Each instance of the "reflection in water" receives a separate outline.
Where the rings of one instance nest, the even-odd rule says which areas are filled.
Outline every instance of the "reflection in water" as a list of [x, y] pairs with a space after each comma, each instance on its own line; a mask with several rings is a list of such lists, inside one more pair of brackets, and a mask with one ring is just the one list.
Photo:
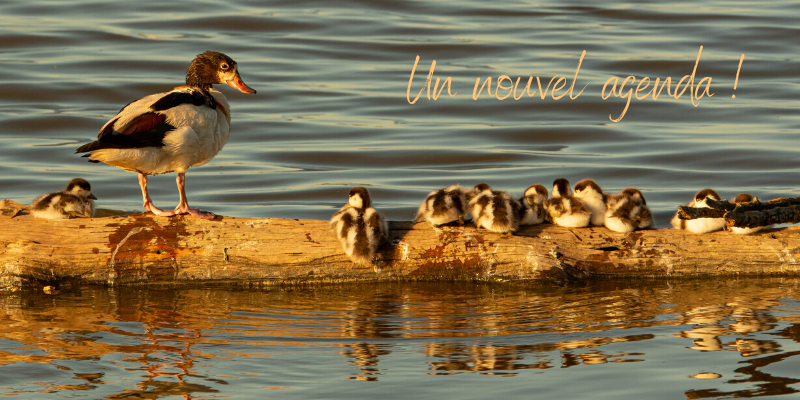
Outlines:
[[358, 368], [360, 372], [348, 379], [352, 379], [370, 381], [374, 381], [378, 380], [377, 376], [381, 374], [378, 366], [379, 356], [385, 356], [391, 353], [385, 347], [370, 343], [360, 342], [350, 345], [344, 345], [345, 349], [340, 353], [351, 359], [350, 362]]
[[748, 302], [746, 307], [737, 301], [725, 304], [719, 304], [703, 307], [697, 307], [689, 311], [681, 318], [683, 323], [694, 325], [691, 330], [683, 331], [678, 335], [681, 337], [694, 339], [695, 346], [689, 348], [704, 351], [732, 350], [739, 351], [744, 357], [778, 351], [773, 348], [773, 341], [758, 341], [750, 339], [736, 339], [734, 343], [725, 344], [721, 341], [720, 336], [752, 333], [764, 331], [775, 328], [777, 320], [767, 310], [775, 306], [779, 299], [773, 299], [766, 301], [755, 299], [755, 304]]
[[[689, 398], [730, 396], [743, 397], [795, 393], [792, 366], [800, 349], [800, 317], [791, 280], [738, 280], [726, 283], [685, 281], [666, 283], [602, 282], [583, 287], [536, 289], [477, 284], [385, 284], [273, 289], [268, 291], [222, 289], [94, 288], [64, 290], [57, 294], [21, 293], [1, 296], [0, 362], [9, 377], [0, 384], [1, 391], [17, 394], [31, 393], [113, 398], [212, 397], [252, 390], [316, 390], [350, 380], [371, 381], [404, 380], [410, 385], [421, 376], [496, 375], [512, 377], [546, 374], [549, 380], [590, 381], [599, 386], [619, 384], [636, 375], [647, 377], [673, 396], [677, 389]], [[678, 373], [661, 373], [664, 364]], [[711, 354], [732, 354], [721, 359]], [[33, 378], [31, 369], [43, 372]]]
[[[426, 355], [444, 360], [440, 362], [430, 362], [432, 374], [444, 374], [466, 372], [478, 372], [494, 375], [502, 374], [509, 375], [517, 375], [512, 371], [528, 369], [548, 369], [556, 367], [559, 360], [547, 359], [526, 360], [531, 354], [540, 355], [557, 350], [561, 353], [560, 367], [565, 368], [582, 364], [602, 364], [610, 362], [633, 362], [645, 360], [626, 357], [643, 355], [643, 353], [628, 353], [609, 355], [594, 348], [605, 344], [652, 339], [653, 335], [636, 335], [638, 336], [603, 339], [597, 338], [567, 342], [543, 344], [531, 346], [520, 345], [516, 346], [497, 346], [489, 344], [458, 345], [435, 343], [426, 346]], [[594, 349], [586, 352], [575, 352], [576, 349]]]

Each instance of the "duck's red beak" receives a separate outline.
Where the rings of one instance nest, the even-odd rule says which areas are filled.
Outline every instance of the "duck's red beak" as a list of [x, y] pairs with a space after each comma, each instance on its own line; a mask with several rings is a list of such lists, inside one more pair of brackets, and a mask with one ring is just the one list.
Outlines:
[[256, 90], [251, 88], [244, 83], [238, 73], [237, 71], [235, 76], [232, 80], [225, 82], [227, 84], [243, 93], [252, 94], [257, 93]]

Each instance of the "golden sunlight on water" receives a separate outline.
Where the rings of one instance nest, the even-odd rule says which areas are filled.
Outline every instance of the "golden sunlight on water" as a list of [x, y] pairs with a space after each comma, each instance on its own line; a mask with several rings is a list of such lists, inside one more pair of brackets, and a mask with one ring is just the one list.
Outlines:
[[[797, 185], [800, 98], [797, 94], [799, 6], [793, 1], [684, 2], [486, 1], [351, 1], [259, 2], [250, 0], [162, 1], [0, 1], [0, 62], [4, 75], [0, 101], [0, 197], [28, 205], [37, 195], [61, 189], [76, 175], [89, 180], [104, 216], [141, 211], [142, 199], [135, 175], [112, 166], [91, 164], [74, 153], [129, 101], [183, 84], [187, 65], [196, 54], [213, 49], [234, 57], [244, 80], [259, 93], [246, 96], [223, 86], [231, 108], [231, 139], [210, 163], [188, 171], [187, 190], [192, 205], [228, 216], [329, 219], [353, 186], [369, 187], [377, 207], [389, 220], [410, 220], [429, 191], [457, 183], [470, 186], [483, 181], [518, 195], [531, 184], [592, 177], [609, 193], [632, 186], [644, 191], [659, 228], [667, 227], [676, 209], [700, 189], [711, 186], [727, 199], [745, 191], [764, 199], [800, 195]], [[800, 303], [797, 299], [798, 279], [754, 279], [746, 280], [595, 283], [584, 287], [536, 288], [464, 284], [391, 284], [269, 289], [74, 288], [55, 292], [0, 293], [0, 394], [23, 399], [80, 398], [134, 399], [297, 398], [540, 399], [660, 399], [776, 396], [800, 392]], [[695, 66], [714, 94], [694, 106], [690, 96], [632, 99], [623, 120], [612, 122], [627, 107], [622, 88], [604, 101], [601, 88], [610, 79], [680, 79]], [[575, 89], [589, 85], [579, 98], [529, 97], [472, 99], [474, 80], [499, 77], [541, 77], [544, 86], [557, 74], [571, 83], [582, 51], [586, 53]], [[415, 57], [420, 57], [411, 94], [421, 89], [432, 61], [437, 60], [435, 78], [451, 78], [456, 95], [409, 104], [405, 97]], [[155, 203], [175, 206], [175, 175], [152, 176], [149, 186]]]
[[[794, 299], [799, 281], [756, 279], [724, 282], [600, 283], [574, 288], [544, 289], [462, 284], [385, 284], [255, 290], [126, 288], [82, 288], [49, 294], [28, 292], [1, 296], [0, 361], [6, 376], [0, 390], [10, 394], [66, 394], [86, 391], [86, 396], [117, 398], [218, 394], [269, 389], [310, 394], [327, 390], [351, 390], [348, 381], [391, 381], [401, 378], [421, 379], [420, 390], [442, 379], [481, 379], [487, 390], [500, 384], [519, 391], [545, 377], [551, 382], [587, 381], [601, 388], [629, 379], [644, 379], [667, 398], [682, 392], [688, 398], [795, 393], [792, 369], [800, 360], [800, 308]], [[499, 382], [490, 376], [520, 379]], [[562, 387], [558, 393], [569, 395], [569, 387]]]

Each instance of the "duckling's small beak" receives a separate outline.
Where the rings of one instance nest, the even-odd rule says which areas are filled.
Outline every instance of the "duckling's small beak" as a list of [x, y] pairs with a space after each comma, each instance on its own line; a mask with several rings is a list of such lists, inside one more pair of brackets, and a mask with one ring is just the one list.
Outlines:
[[238, 90], [243, 93], [252, 94], [257, 93], [256, 90], [251, 88], [244, 83], [237, 70], [235, 76], [231, 80], [224, 82], [228, 85]]
[[87, 197], [90, 199], [97, 200], [97, 198], [98, 197], [94, 196], [94, 194], [91, 194]]

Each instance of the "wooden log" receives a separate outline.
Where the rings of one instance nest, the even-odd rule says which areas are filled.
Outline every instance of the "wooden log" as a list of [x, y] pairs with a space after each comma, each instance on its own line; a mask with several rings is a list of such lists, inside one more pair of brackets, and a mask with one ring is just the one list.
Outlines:
[[[713, 200], [707, 201], [708, 204], [715, 208], [723, 208], [729, 211], [733, 210], [734, 208], [743, 211], [762, 211], [775, 208], [783, 207], [800, 206], [800, 197], [795, 197], [791, 198], [781, 198], [775, 199], [765, 202], [761, 202], [757, 200], [751, 202], [736, 204], [723, 201], [718, 202]], [[729, 205], [736, 206], [731, 209]]]
[[792, 223], [800, 223], [800, 205], [794, 205], [786, 207], [778, 207], [772, 208], [762, 211], [746, 211], [737, 209], [731, 212], [726, 213], [725, 217], [728, 226], [732, 226], [748, 228], [777, 224]]
[[[726, 212], [732, 211], [744, 205], [729, 202], [726, 200], [715, 200], [707, 197], [706, 204], [710, 207], [706, 208], [697, 208], [685, 206], [678, 206], [678, 218], [683, 219], [710, 218], [723, 218]], [[758, 202], [756, 198], [756, 201], [746, 204], [768, 204]]]
[[793, 198], [780, 198], [763, 203], [756, 200], [752, 202], [736, 204], [724, 200], [718, 201], [711, 199], [705, 200], [710, 208], [696, 208], [684, 206], [679, 206], [678, 211], [679, 218], [684, 219], [709, 218], [725, 218], [728, 227], [734, 227], [750, 228], [777, 224], [794, 223], [800, 223], [800, 197]]
[[726, 232], [698, 235], [670, 229], [662, 229], [617, 233], [602, 227], [571, 229], [547, 224], [525, 227], [513, 236], [492, 233], [469, 226], [433, 228], [428, 223], [390, 222], [390, 242], [380, 247], [375, 268], [354, 265], [344, 254], [327, 221], [219, 217], [211, 222], [188, 217], [161, 218], [151, 215], [137, 214], [124, 217], [59, 220], [42, 220], [23, 215], [14, 218], [0, 217], [0, 288], [11, 289], [31, 285], [162, 283], [167, 284], [235, 283], [264, 285], [315, 282], [399, 280], [459, 280], [565, 282], [604, 277], [639, 277], [766, 274], [797, 275], [800, 270], [800, 228], [793, 227], [750, 235], [736, 235]]
[[678, 217], [681, 219], [687, 219], [710, 218], [723, 218], [727, 211], [721, 209], [707, 208], [697, 208], [686, 206], [678, 206]]

